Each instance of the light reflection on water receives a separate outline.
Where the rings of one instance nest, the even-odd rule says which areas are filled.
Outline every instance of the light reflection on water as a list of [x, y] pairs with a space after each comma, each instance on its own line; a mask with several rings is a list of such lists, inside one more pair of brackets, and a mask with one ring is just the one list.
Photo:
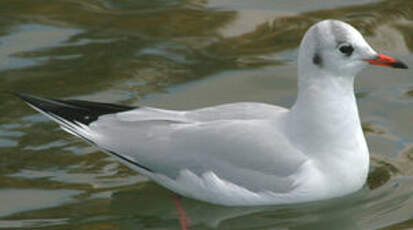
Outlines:
[[41, 209], [58, 205], [71, 201], [73, 196], [80, 193], [80, 191], [70, 190], [47, 190], [25, 189], [21, 190], [13, 189], [2, 189], [0, 192], [0, 200], [2, 204], [0, 211], [0, 216], [8, 216], [14, 213], [18, 213], [18, 212], [36, 209]]
[[[323, 0], [315, 0], [307, 6], [294, 1], [257, 1], [252, 5], [246, 1], [122, 1], [88, 1], [34, 2], [26, 0], [0, 1], [3, 10], [0, 19], [0, 90], [18, 90], [46, 96], [82, 99], [129, 104], [144, 104], [176, 109], [186, 109], [237, 101], [259, 101], [289, 106], [294, 102], [296, 91], [296, 48], [305, 29], [315, 21], [331, 17], [348, 20], [363, 32], [375, 48], [399, 57], [408, 63], [413, 63], [412, 21], [413, 3], [409, 1], [332, 1], [325, 5]], [[147, 180], [75, 138], [61, 131], [44, 116], [37, 114], [9, 95], [0, 94], [0, 141], [0, 228], [55, 229], [179, 229], [178, 217], [171, 198], [172, 193]], [[369, 68], [360, 75], [356, 87], [361, 116], [372, 156], [372, 164], [368, 185], [357, 193], [335, 200], [288, 206], [237, 208], [220, 207], [182, 198], [181, 202], [191, 220], [190, 229], [375, 229], [381, 227], [401, 229], [411, 226], [413, 149], [412, 96], [413, 82], [411, 71], [397, 71], [380, 68]]]
[[[7, 69], [22, 68], [35, 65], [47, 61], [48, 57], [32, 57], [29, 52], [49, 48], [57, 46], [72, 36], [83, 31], [76, 29], [61, 28], [52, 26], [36, 24], [24, 24], [11, 30], [9, 35], [0, 37], [0, 72]], [[63, 56], [59, 58], [73, 58], [77, 56]]]

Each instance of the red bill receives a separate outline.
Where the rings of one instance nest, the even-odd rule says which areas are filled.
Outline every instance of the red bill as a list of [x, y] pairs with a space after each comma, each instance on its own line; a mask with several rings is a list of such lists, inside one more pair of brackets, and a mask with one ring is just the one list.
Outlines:
[[399, 60], [396, 59], [390, 56], [389, 56], [382, 54], [377, 54], [377, 55], [375, 58], [367, 59], [364, 60], [370, 63], [370, 64], [384, 66], [396, 68], [407, 69], [408, 67], [408, 66]]

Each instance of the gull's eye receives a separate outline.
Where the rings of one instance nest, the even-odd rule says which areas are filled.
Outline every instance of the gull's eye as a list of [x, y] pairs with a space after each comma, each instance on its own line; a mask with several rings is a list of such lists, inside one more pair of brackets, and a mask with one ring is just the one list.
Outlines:
[[347, 56], [349, 56], [353, 53], [354, 49], [351, 45], [347, 43], [342, 43], [344, 44], [340, 44], [338, 47], [339, 51]]

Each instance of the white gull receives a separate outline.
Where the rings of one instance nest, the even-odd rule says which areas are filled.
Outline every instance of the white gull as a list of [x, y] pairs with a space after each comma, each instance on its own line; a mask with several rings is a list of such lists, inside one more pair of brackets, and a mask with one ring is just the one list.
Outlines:
[[184, 196], [212, 203], [230, 206], [243, 206], [299, 203], [332, 198], [355, 192], [365, 184], [369, 167], [369, 153], [361, 126], [353, 86], [355, 75], [369, 64], [401, 68], [408, 68], [405, 64], [391, 57], [376, 53], [357, 30], [342, 21], [326, 20], [313, 25], [306, 33], [300, 45], [298, 61], [298, 98], [291, 109], [263, 103], [241, 103], [227, 104], [187, 111], [176, 111], [147, 107], [133, 107], [76, 100], [63, 100], [44, 98], [21, 93], [14, 93], [35, 109], [59, 123], [63, 129], [83, 139], [109, 154], [117, 157], [129, 167], [173, 191]]

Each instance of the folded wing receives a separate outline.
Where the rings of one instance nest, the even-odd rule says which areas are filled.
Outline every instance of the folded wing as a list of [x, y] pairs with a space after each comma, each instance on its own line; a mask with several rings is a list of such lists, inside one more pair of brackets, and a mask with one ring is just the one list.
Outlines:
[[32, 107], [59, 123], [63, 129], [82, 138], [106, 152], [119, 158], [129, 166], [147, 176], [162, 175], [173, 179], [179, 177], [180, 173], [185, 170], [199, 176], [211, 173], [222, 179], [254, 192], [266, 191], [285, 193], [295, 188], [294, 175], [307, 158], [291, 146], [287, 138], [276, 132], [280, 127], [272, 129], [268, 127], [279, 125], [278, 119], [282, 119], [283, 115], [287, 110], [282, 108], [264, 104], [254, 103], [246, 103], [232, 104], [189, 111], [176, 111], [164, 110], [147, 107], [140, 108], [82, 101], [50, 99], [15, 93]]

